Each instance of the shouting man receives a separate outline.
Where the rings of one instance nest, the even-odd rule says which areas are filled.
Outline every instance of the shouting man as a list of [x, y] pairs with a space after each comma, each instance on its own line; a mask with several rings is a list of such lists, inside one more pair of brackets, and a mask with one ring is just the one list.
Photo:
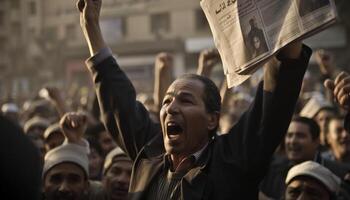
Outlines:
[[237, 197], [247, 199], [257, 199], [258, 185], [265, 173], [273, 153], [285, 134], [291, 119], [300, 90], [303, 77], [312, 51], [299, 42], [295, 42], [279, 52], [278, 57], [266, 66], [264, 82], [260, 84], [255, 99], [250, 108], [227, 134], [220, 136], [216, 135], [221, 104], [218, 89], [210, 79], [196, 75], [186, 75], [176, 79], [169, 87], [163, 100], [160, 113], [160, 125], [152, 122], [144, 106], [136, 101], [136, 94], [133, 85], [114, 59], [110, 50], [104, 42], [99, 25], [99, 19], [102, 0], [81, 0], [77, 3], [80, 13], [80, 22], [92, 57], [86, 62], [92, 75], [104, 122], [108, 130], [116, 139], [118, 144], [134, 162], [129, 191], [129, 199], [231, 199]]

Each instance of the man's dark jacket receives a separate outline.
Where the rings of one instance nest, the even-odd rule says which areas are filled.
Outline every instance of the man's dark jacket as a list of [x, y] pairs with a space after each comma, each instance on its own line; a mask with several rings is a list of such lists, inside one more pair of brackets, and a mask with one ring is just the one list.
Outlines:
[[[257, 199], [259, 181], [260, 183], [269, 165], [270, 160], [276, 148], [285, 134], [290, 123], [299, 94], [304, 74], [306, 70], [311, 52], [305, 45], [299, 59], [293, 59], [279, 58], [281, 61], [279, 73], [277, 79], [277, 85], [273, 93], [264, 91], [261, 83], [258, 90], [254, 101], [247, 112], [243, 115], [237, 124], [226, 134], [213, 138], [192, 169], [181, 179], [181, 195], [182, 199], [194, 200], [199, 199]], [[164, 164], [164, 146], [160, 125], [152, 122], [147, 111], [143, 105], [136, 101], [136, 94], [133, 85], [118, 65], [114, 58], [110, 56], [94, 66], [88, 64], [92, 74], [103, 119], [106, 126], [117, 142], [128, 154], [134, 162], [130, 186], [130, 199], [145, 199], [150, 185]]]

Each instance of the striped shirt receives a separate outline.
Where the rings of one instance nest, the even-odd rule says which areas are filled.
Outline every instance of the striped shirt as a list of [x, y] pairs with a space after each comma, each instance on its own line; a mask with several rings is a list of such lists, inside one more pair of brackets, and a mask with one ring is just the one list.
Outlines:
[[164, 166], [157, 177], [152, 181], [147, 195], [147, 199], [168, 200], [176, 200], [181, 199], [181, 180], [190, 169], [194, 166], [196, 161], [200, 156], [204, 150], [207, 146], [206, 144], [202, 149], [184, 160], [174, 172], [171, 171], [171, 162], [170, 155], [164, 155]]

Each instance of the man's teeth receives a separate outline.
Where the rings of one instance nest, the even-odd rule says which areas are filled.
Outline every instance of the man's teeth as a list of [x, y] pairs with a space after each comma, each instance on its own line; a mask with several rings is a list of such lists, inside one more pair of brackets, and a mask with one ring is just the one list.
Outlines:
[[177, 126], [177, 123], [173, 122], [169, 122], [168, 121], [167, 126]]
[[173, 122], [169, 122], [168, 124], [167, 122], [167, 131], [169, 135], [176, 135], [182, 132], [182, 127], [177, 124], [178, 123]]
[[171, 139], [174, 139], [178, 137], [180, 135], [174, 134], [176, 135], [171, 134], [167, 136]]

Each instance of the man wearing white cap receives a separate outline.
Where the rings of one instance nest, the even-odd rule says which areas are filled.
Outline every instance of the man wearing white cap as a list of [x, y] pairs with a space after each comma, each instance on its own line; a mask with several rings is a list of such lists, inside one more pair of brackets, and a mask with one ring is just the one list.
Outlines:
[[310, 200], [314, 199], [321, 200], [330, 200], [335, 199], [336, 195], [340, 189], [341, 180], [339, 178], [326, 168], [315, 162], [311, 161], [308, 161], [292, 167], [289, 172], [285, 181], [287, 188], [285, 194], [285, 200]]
[[67, 143], [60, 146], [48, 152], [45, 157], [45, 161], [43, 174], [44, 186], [45, 198], [54, 200], [58, 199], [85, 199], [88, 189], [89, 185], [88, 178], [88, 160], [87, 155], [86, 148], [76, 144], [71, 144]]
[[89, 148], [87, 141], [82, 139], [86, 126], [86, 118], [82, 115], [74, 113], [69, 113], [63, 117], [60, 123], [64, 134], [67, 140], [60, 146], [53, 149], [46, 154], [43, 172], [44, 193], [45, 199], [52, 200], [64, 199], [65, 200], [81, 200], [102, 199], [99, 195], [103, 196], [102, 192], [102, 188], [100, 190], [93, 190], [96, 185], [89, 182], [89, 172], [88, 168], [89, 164], [88, 158]]
[[106, 192], [108, 199], [113, 200], [127, 200], [128, 191], [130, 180], [132, 168], [132, 162], [131, 160], [121, 148], [118, 147], [113, 150], [107, 155], [104, 163], [103, 176], [102, 182]]

